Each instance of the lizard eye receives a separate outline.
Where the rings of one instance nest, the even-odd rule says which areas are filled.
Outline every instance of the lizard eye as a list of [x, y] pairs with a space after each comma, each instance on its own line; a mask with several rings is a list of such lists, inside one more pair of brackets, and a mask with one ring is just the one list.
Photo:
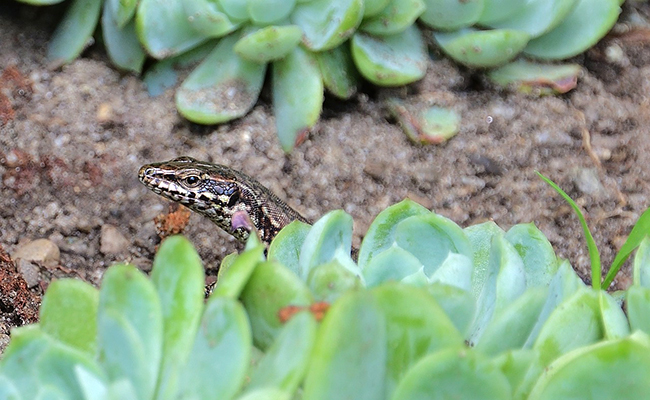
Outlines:
[[183, 179], [183, 183], [184, 182], [186, 186], [191, 187], [196, 187], [200, 183], [200, 179], [198, 176], [194, 175], [189, 175]]

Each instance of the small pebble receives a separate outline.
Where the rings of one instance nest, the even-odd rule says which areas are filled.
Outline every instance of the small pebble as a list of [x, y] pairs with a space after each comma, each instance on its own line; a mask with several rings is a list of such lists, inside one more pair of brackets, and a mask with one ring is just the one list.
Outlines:
[[16, 263], [18, 271], [26, 282], [28, 287], [32, 288], [38, 285], [40, 281], [40, 268], [36, 265], [28, 260], [22, 259], [17, 259]]
[[29, 261], [33, 261], [41, 263], [52, 264], [58, 263], [60, 259], [60, 252], [58, 246], [53, 242], [47, 239], [38, 239], [36, 240], [19, 245], [11, 255], [13, 260], [21, 259]]
[[587, 168], [578, 168], [574, 173], [574, 181], [579, 190], [583, 193], [593, 196], [597, 198], [602, 198], [606, 196], [606, 191], [599, 178], [598, 173], [595, 169]]
[[124, 253], [127, 249], [130, 243], [119, 231], [115, 226], [108, 224], [102, 225], [100, 236], [100, 252], [104, 254], [117, 254]]

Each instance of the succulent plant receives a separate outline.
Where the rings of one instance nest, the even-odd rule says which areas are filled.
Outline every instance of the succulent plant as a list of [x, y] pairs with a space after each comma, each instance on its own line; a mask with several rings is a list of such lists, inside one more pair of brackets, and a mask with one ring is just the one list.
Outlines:
[[[0, 363], [0, 399], [29, 399], [289, 399], [322, 400], [335, 398], [400, 399], [439, 398], [536, 399], [583, 398], [587, 392], [594, 399], [639, 398], [650, 392], [650, 278], [650, 208], [640, 218], [613, 264], [605, 286], [631, 252], [638, 248], [633, 265], [634, 284], [628, 290], [611, 295], [600, 289], [600, 264], [583, 216], [578, 211], [597, 272], [592, 271], [593, 287], [585, 286], [566, 260], [558, 259], [546, 237], [532, 224], [516, 225], [506, 232], [491, 222], [463, 228], [407, 199], [382, 211], [370, 226], [355, 262], [350, 256], [352, 220], [344, 211], [332, 211], [311, 226], [295, 221], [280, 232], [267, 251], [253, 234], [243, 252], [223, 258], [217, 286], [206, 303], [203, 299], [203, 270], [197, 253], [184, 237], [170, 236], [160, 245], [150, 278], [131, 265], [112, 266], [105, 272], [100, 290], [75, 279], [53, 281], [43, 298], [39, 324], [13, 329], [11, 341]], [[625, 300], [627, 315], [618, 302]]]
[[[176, 92], [176, 104], [180, 113], [191, 121], [204, 124], [222, 123], [245, 115], [255, 104], [263, 85], [267, 68], [271, 68], [273, 100], [277, 133], [283, 150], [291, 151], [315, 125], [320, 115], [325, 89], [344, 100], [355, 94], [359, 75], [374, 84], [384, 86], [400, 86], [420, 80], [426, 72], [428, 56], [422, 32], [414, 23], [418, 20], [435, 31], [432, 36], [445, 53], [458, 62], [476, 68], [501, 67], [521, 54], [541, 60], [560, 60], [581, 53], [596, 43], [614, 24], [620, 11], [620, 0], [390, 0], [168, 0], [107, 0], [102, 4], [101, 0], [71, 0], [71, 4], [49, 45], [48, 56], [53, 62], [66, 63], [77, 57], [89, 42], [101, 13], [102, 34], [109, 56], [119, 68], [140, 73], [147, 55], [159, 60], [145, 75], [144, 79], [153, 95], [177, 83], [177, 68], [197, 65]], [[500, 71], [496, 82], [516, 80], [535, 68], [538, 74], [567, 74], [566, 68], [556, 72], [553, 66], [538, 67], [520, 63]], [[52, 4], [63, 0], [21, 0], [34, 4]], [[543, 75], [533, 81], [545, 86], [550, 79]], [[566, 84], [550, 85], [550, 89], [569, 90]], [[425, 138], [413, 140], [428, 142], [439, 141]]]

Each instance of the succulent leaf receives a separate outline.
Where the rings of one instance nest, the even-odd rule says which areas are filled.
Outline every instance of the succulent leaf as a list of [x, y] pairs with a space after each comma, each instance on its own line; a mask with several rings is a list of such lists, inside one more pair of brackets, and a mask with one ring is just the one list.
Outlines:
[[210, 296], [221, 296], [233, 298], [238, 298], [253, 272], [255, 267], [259, 262], [263, 261], [265, 248], [261, 243], [259, 245], [251, 249], [246, 250], [236, 257], [234, 261], [223, 271], [219, 270], [219, 282]]
[[387, 345], [386, 374], [385, 386], [386, 398], [390, 397], [401, 379], [413, 364], [428, 354], [449, 347], [457, 348], [463, 345], [463, 339], [443, 310], [425, 289], [414, 288], [407, 285], [387, 284], [373, 289], [372, 293], [377, 301], [385, 317], [386, 323]]
[[484, 0], [483, 10], [479, 18], [478, 23], [482, 25], [487, 25], [507, 19], [525, 6], [529, 0]]
[[86, 282], [74, 279], [61, 279], [52, 282], [43, 298], [39, 315], [42, 330], [60, 341], [88, 354], [94, 354], [96, 348], [97, 326], [96, 321], [99, 293], [96, 289]]
[[372, 17], [365, 17], [358, 29], [373, 35], [390, 35], [402, 32], [413, 24], [418, 17], [425, 11], [425, 5], [422, 0], [391, 0], [387, 7], [377, 14]]
[[137, 6], [138, 0], [106, 0], [106, 2], [112, 3], [109, 7], [113, 10], [114, 16], [113, 18], [116, 22], [118, 28], [123, 29], [126, 24], [131, 21], [135, 14]]
[[329, 50], [341, 44], [355, 32], [363, 17], [363, 0], [313, 0], [307, 3], [298, 4], [291, 16], [292, 23], [300, 26], [304, 33], [303, 42], [306, 47], [313, 51], [320, 51]]
[[377, 37], [356, 32], [351, 41], [352, 55], [355, 63], [361, 74], [372, 83], [382, 86], [399, 86], [414, 82], [422, 78], [425, 74], [427, 66], [427, 56], [422, 38], [419, 30], [413, 24], [403, 32], [394, 35]]
[[526, 348], [526, 343], [530, 348], [536, 337], [531, 337], [531, 333], [535, 333], [534, 328], [537, 322], [548, 295], [548, 289], [539, 287], [528, 289], [518, 298], [501, 311], [495, 315], [487, 325], [484, 332], [475, 347], [486, 355], [497, 355], [507, 350], [522, 348]]
[[182, 366], [188, 356], [192, 346], [203, 310], [205, 277], [201, 261], [196, 251], [188, 240], [181, 236], [171, 236], [163, 241], [154, 259], [151, 279], [155, 286], [162, 306], [164, 328], [163, 333], [163, 354], [157, 392], [161, 396], [166, 398], [176, 392], [176, 387]]
[[329, 92], [342, 99], [349, 99], [356, 93], [359, 77], [351, 55], [349, 46], [341, 45], [331, 50], [319, 52], [314, 54], [318, 62], [324, 85]]
[[130, 20], [121, 25], [118, 19], [118, 10], [114, 9], [116, 0], [108, 0], [104, 2], [104, 9], [102, 15], [102, 31], [105, 45], [112, 62], [120, 68], [137, 73], [141, 72], [146, 55], [139, 42], [136, 31], [135, 20]]
[[279, 22], [287, 18], [294, 8], [296, 1], [294, 0], [247, 0], [248, 6], [248, 13], [253, 23], [260, 25], [265, 25]]
[[433, 33], [434, 38], [446, 54], [447, 54], [455, 60], [470, 67], [492, 67], [501, 65], [515, 58], [524, 48], [531, 37], [526, 33], [521, 31], [501, 29], [479, 31], [471, 29], [464, 29], [449, 33]]
[[528, 287], [538, 286], [543, 287], [548, 286], [550, 281], [556, 273], [558, 269], [558, 261], [551, 244], [541, 231], [532, 223], [526, 224], [518, 224], [512, 227], [505, 235], [505, 239], [513, 245], [524, 262], [526, 277], [526, 283]]
[[182, 54], [156, 62], [152, 67], [147, 70], [143, 79], [150, 96], [157, 96], [163, 93], [167, 89], [176, 85], [180, 71], [189, 70], [192, 66], [196, 66], [201, 61], [216, 47], [217, 40], [210, 40]]
[[149, 54], [155, 58], [160, 59], [171, 57], [182, 53], [198, 45], [208, 38], [197, 32], [189, 22], [183, 7], [184, 0], [140, 0], [136, 14], [136, 29], [141, 43]]
[[519, 59], [496, 69], [489, 71], [487, 75], [491, 81], [501, 86], [513, 85], [517, 91], [527, 94], [533, 93], [538, 95], [559, 94], [565, 93], [573, 89], [577, 84], [578, 76], [582, 70], [581, 66], [577, 64], [572, 64], [556, 65], [536, 63], [521, 59]]
[[429, 215], [431, 212], [421, 205], [409, 199], [405, 200], [390, 206], [378, 214], [371, 224], [362, 242], [359, 253], [358, 264], [364, 270], [368, 267], [371, 259], [394, 245], [397, 226], [402, 221], [412, 216], [419, 215]]
[[309, 369], [305, 378], [303, 398], [313, 400], [328, 400], [336, 398], [352, 398], [360, 400], [372, 400], [385, 398], [385, 379], [387, 360], [387, 337], [385, 317], [376, 298], [366, 291], [352, 291], [347, 293], [334, 303], [325, 316], [318, 331]]
[[244, 1], [240, 0], [216, 0], [221, 7], [230, 18], [233, 22], [244, 22], [250, 20], [250, 15], [248, 11], [248, 0]]
[[285, 152], [289, 152], [306, 138], [307, 133], [317, 122], [321, 112], [324, 95], [323, 81], [314, 56], [299, 45], [284, 58], [273, 63], [272, 74], [273, 100], [275, 115], [275, 123], [280, 144]]
[[[580, 348], [566, 354], [554, 362], [545, 370], [527, 399], [535, 400], [579, 398], [589, 391], [591, 399], [638, 398], [645, 396], [650, 390], [650, 382], [647, 378], [647, 372], [650, 368], [650, 340], [647, 335], [641, 332], [636, 332], [630, 336], [618, 340], [606, 341], [589, 346]], [[622, 379], [612, 379], [613, 376], [619, 376], [624, 375]]]
[[300, 27], [293, 25], [286, 25], [282, 26], [269, 26], [256, 30], [241, 37], [234, 46], [234, 51], [241, 57], [254, 62], [261, 63], [265, 63], [282, 58], [292, 52], [301, 41], [302, 33]]
[[420, 21], [432, 28], [442, 30], [454, 30], [471, 26], [477, 22], [483, 11], [484, 7], [484, 0], [467, 0], [463, 1], [453, 0], [425, 0], [425, 11], [420, 17]]
[[305, 280], [313, 268], [333, 260], [339, 252], [350, 254], [351, 248], [352, 229], [353, 221], [350, 215], [340, 210], [336, 210], [328, 213], [317, 221], [309, 232], [302, 247], [299, 261], [301, 268], [300, 276]]
[[367, 18], [375, 16], [387, 7], [391, 0], [364, 0], [364, 13], [363, 18]]
[[250, 374], [250, 382], [245, 391], [249, 391], [269, 387], [274, 387], [292, 394], [301, 383], [308, 368], [317, 332], [317, 324], [312, 314], [306, 311], [302, 311], [293, 316], [284, 326], [273, 344], [266, 352], [256, 367]]
[[444, 311], [447, 316], [464, 339], [468, 336], [469, 329], [475, 314], [476, 304], [473, 296], [470, 292], [460, 289], [457, 287], [439, 283], [433, 283], [424, 288], [431, 294], [438, 304]]
[[92, 36], [98, 21], [101, 8], [101, 0], [73, 0], [70, 5], [54, 33], [48, 45], [47, 54], [47, 58], [56, 65], [68, 63], [75, 59], [86, 47], [91, 42]]
[[314, 296], [315, 301], [332, 303], [345, 292], [352, 289], [359, 289], [364, 286], [360, 277], [336, 259], [325, 263], [317, 266], [311, 270], [307, 279], [307, 283]]
[[498, 29], [510, 29], [522, 31], [528, 33], [533, 38], [540, 36], [554, 28], [563, 21], [574, 8], [579, 0], [532, 0], [507, 19], [490, 24], [490, 27]]
[[233, 23], [224, 12], [220, 9], [215, 1], [207, 0], [192, 0], [183, 2], [183, 8], [191, 27], [198, 33], [206, 37], [222, 37], [235, 30], [239, 27], [240, 23]]
[[462, 348], [449, 348], [433, 353], [423, 358], [405, 373], [406, 374], [397, 387], [391, 399], [396, 400], [412, 400], [425, 398], [438, 400], [451, 398], [496, 400], [511, 398], [510, 386], [506, 378], [494, 362], [478, 352]]
[[[204, 310], [199, 329], [186, 365], [182, 369], [180, 383], [180, 398], [195, 399], [204, 399], [215, 398], [215, 393], [219, 393], [219, 398], [232, 399], [242, 386], [245, 380], [249, 365], [252, 345], [251, 331], [245, 310], [239, 302], [232, 298], [211, 296]], [[216, 375], [213, 371], [220, 371]]]
[[423, 266], [419, 259], [407, 251], [395, 245], [387, 249], [378, 253], [366, 264], [363, 272], [365, 281], [367, 287], [373, 287], [389, 281], [400, 281], [410, 275], [414, 274], [422, 268]]
[[234, 52], [234, 46], [238, 39], [238, 35], [232, 35], [222, 39], [210, 54], [186, 79], [176, 93], [176, 102], [179, 112], [190, 121], [206, 124], [212, 124], [224, 122], [243, 116], [254, 106], [261, 90], [266, 69], [266, 64], [259, 64], [243, 59]]
[[267, 261], [258, 264], [243, 291], [240, 298], [246, 309], [251, 326], [255, 346], [263, 350], [271, 346], [275, 339], [282, 329], [283, 324], [279, 317], [280, 311], [286, 307], [308, 307], [313, 301], [313, 296], [303, 280], [283, 265]]
[[597, 43], [614, 25], [621, 11], [618, 0], [579, 0], [577, 4], [561, 23], [552, 30], [541, 36], [530, 41], [524, 50], [526, 54], [543, 59], [566, 59], [581, 53]]
[[155, 391], [162, 355], [163, 333], [163, 321], [161, 304], [153, 284], [144, 274], [131, 265], [117, 265], [107, 270], [104, 275], [100, 292], [98, 313], [98, 359], [111, 381], [130, 379], [140, 398], [151, 398]]
[[268, 248], [268, 260], [278, 262], [285, 266], [297, 275], [300, 273], [299, 257], [302, 246], [311, 226], [300, 221], [294, 221], [282, 229], [276, 236]]

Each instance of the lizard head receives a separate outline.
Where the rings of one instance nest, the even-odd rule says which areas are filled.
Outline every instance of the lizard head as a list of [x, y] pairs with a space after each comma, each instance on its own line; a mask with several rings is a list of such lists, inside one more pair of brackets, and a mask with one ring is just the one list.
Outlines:
[[141, 167], [138, 175], [141, 182], [152, 191], [169, 199], [180, 203], [198, 212], [207, 213], [232, 214], [226, 211], [234, 208], [240, 198], [240, 191], [236, 176], [230, 172], [229, 168], [201, 162], [189, 157], [180, 157], [164, 162], [148, 164]]

